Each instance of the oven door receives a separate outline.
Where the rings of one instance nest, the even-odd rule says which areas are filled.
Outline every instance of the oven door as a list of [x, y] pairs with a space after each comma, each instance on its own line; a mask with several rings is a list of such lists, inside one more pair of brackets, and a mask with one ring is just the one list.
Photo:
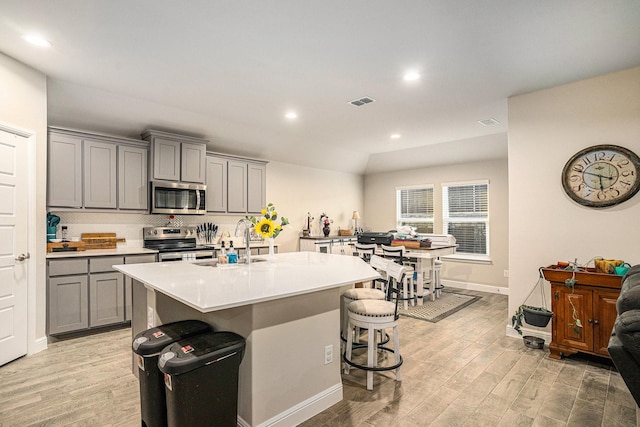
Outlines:
[[214, 250], [196, 250], [192, 251], [187, 251], [165, 252], [160, 252], [158, 255], [158, 259], [160, 262], [179, 261], [184, 261], [182, 260], [191, 261], [209, 259], [214, 258]]
[[158, 214], [206, 214], [206, 186], [201, 184], [192, 184], [175, 182], [157, 181], [151, 181], [151, 213]]

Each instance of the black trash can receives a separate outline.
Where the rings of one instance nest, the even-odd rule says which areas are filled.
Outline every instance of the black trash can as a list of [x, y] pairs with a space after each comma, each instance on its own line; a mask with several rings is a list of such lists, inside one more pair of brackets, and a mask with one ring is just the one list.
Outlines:
[[238, 375], [245, 348], [245, 338], [231, 332], [213, 332], [181, 340], [165, 348], [158, 361], [158, 367], [164, 374], [168, 426], [237, 426], [238, 386]]
[[157, 363], [162, 350], [169, 345], [181, 339], [204, 333], [210, 332], [214, 329], [208, 324], [197, 320], [187, 320], [166, 324], [146, 330], [136, 335], [133, 341], [132, 346], [137, 361], [139, 378], [142, 427], [162, 427], [167, 425], [165, 390], [163, 375], [158, 369]]

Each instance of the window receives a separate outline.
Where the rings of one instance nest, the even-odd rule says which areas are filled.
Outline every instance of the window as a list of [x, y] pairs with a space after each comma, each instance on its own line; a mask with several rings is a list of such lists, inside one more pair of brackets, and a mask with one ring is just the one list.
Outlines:
[[434, 225], [433, 192], [433, 185], [427, 186], [397, 188], [397, 226], [410, 226], [415, 227], [418, 233], [433, 233]]
[[457, 248], [456, 253], [475, 255], [488, 255], [489, 216], [488, 197], [488, 180], [468, 183], [443, 184], [443, 228], [445, 234], [451, 234], [456, 238]]

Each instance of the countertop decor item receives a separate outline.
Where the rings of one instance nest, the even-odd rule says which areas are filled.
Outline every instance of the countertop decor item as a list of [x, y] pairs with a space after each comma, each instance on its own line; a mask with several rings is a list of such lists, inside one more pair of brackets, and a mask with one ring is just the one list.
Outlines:
[[616, 205], [633, 197], [640, 189], [640, 158], [633, 152], [625, 148], [615, 145], [603, 144], [589, 147], [582, 150], [571, 157], [564, 166], [562, 173], [562, 184], [565, 192], [571, 199], [580, 204], [589, 207], [598, 208]]
[[[263, 238], [268, 239], [269, 247], [269, 260], [275, 259], [274, 240], [281, 232], [284, 226], [288, 225], [290, 221], [285, 217], [279, 216], [274, 204], [269, 202], [266, 207], [261, 210], [262, 217], [257, 218], [254, 216], [248, 216], [247, 218], [254, 226], [254, 230]], [[280, 224], [275, 223], [280, 217]]]
[[325, 237], [329, 236], [330, 232], [330, 224], [333, 222], [326, 213], [323, 212], [320, 217], [320, 225], [321, 223], [323, 233]]

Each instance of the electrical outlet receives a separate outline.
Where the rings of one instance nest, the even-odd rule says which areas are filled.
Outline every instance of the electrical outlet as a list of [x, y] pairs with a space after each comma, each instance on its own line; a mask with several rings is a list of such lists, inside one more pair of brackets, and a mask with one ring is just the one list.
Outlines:
[[509, 270], [504, 270], [503, 272], [503, 276], [504, 278], [508, 278], [509, 276]]
[[333, 345], [328, 345], [324, 347], [324, 363], [327, 364], [331, 363], [333, 360]]

